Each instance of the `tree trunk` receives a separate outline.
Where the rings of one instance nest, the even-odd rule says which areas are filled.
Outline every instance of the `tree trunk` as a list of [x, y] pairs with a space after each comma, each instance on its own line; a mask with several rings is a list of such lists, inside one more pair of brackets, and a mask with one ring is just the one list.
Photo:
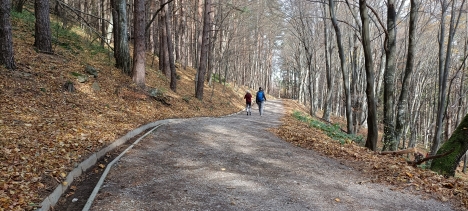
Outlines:
[[205, 75], [207, 71], [207, 59], [209, 47], [209, 38], [210, 22], [211, 0], [205, 0], [204, 17], [204, 21], [202, 39], [200, 58], [198, 72], [198, 76], [195, 96], [200, 100], [204, 99], [203, 98]]
[[35, 39], [34, 46], [37, 47], [40, 52], [48, 53], [52, 53], [51, 36], [50, 22], [49, 9], [49, 1], [47, 0], [35, 0], [35, 16], [36, 20], [35, 25]]
[[[209, 35], [209, 51], [207, 61], [207, 70], [206, 81], [207, 81], [209, 85], [211, 85], [213, 72], [214, 70], [213, 65], [214, 67], [214, 52], [216, 40], [218, 35], [219, 29], [215, 29], [222, 27], [220, 26], [217, 27], [213, 27], [212, 26], [212, 30], [210, 30]], [[219, 23], [218, 22], [216, 21], [219, 21], [219, 17], [217, 16], [221, 16], [222, 11], [222, 7], [218, 9], [220, 11], [216, 14], [217, 18], [214, 18], [214, 12], [210, 12], [210, 22], [212, 22], [214, 26]]]
[[374, 75], [373, 64], [369, 31], [369, 20], [367, 10], [367, 5], [366, 0], [359, 0], [359, 5], [362, 24], [362, 41], [364, 52], [365, 62], [366, 76], [367, 84], [366, 88], [366, 92], [368, 107], [368, 114], [367, 118], [368, 130], [367, 138], [365, 146], [370, 149], [374, 151], [376, 150], [377, 140], [378, 136], [377, 119], [377, 115], [375, 98], [374, 89]]
[[169, 64], [168, 63], [170, 70], [171, 74], [170, 87], [172, 91], [176, 92], [176, 87], [177, 82], [176, 73], [175, 63], [174, 54], [174, 50], [172, 42], [172, 36], [171, 17], [171, 13], [168, 8], [169, 8], [169, 4], [167, 5], [166, 5], [164, 11], [165, 9], [166, 18], [165, 16], [166, 35], [167, 45]]
[[346, 59], [344, 53], [344, 51], [341, 40], [341, 32], [337, 22], [335, 13], [334, 4], [334, 0], [329, 0], [329, 9], [332, 22], [332, 23], [334, 27], [336, 36], [339, 55], [340, 61], [340, 65], [343, 77], [343, 88], [345, 92], [346, 103], [345, 106], [346, 110], [347, 128], [347, 132], [350, 134], [354, 133], [353, 132], [352, 114], [351, 103], [350, 89], [349, 80], [349, 74], [346, 65]]
[[439, 60], [439, 89], [437, 111], [436, 123], [435, 134], [433, 138], [433, 141], [430, 153], [430, 155], [435, 155], [439, 147], [442, 128], [442, 124], [443, 118], [442, 114], [444, 109], [442, 108], [444, 104], [442, 101], [443, 96], [442, 87], [446, 84], [446, 80], [443, 79], [444, 71], [444, 56], [443, 51], [444, 53], [445, 31], [445, 19], [447, 8], [448, 8], [446, 0], [442, 0], [441, 3], [442, 10], [440, 26], [440, 30], [438, 34], [439, 38], [439, 54], [438, 52]]
[[0, 0], [0, 56], [0, 65], [4, 65], [8, 69], [15, 69], [16, 67], [14, 59], [13, 46], [10, 17], [10, 13], [11, 7], [10, 0]]
[[167, 49], [164, 44], [165, 42], [163, 38], [165, 33], [165, 28], [163, 24], [163, 17], [164, 11], [162, 11], [159, 16], [158, 19], [158, 28], [159, 34], [158, 38], [159, 42], [159, 48], [158, 46], [159, 52], [158, 50], [159, 61], [158, 66], [160, 71], [164, 74], [165, 74], [164, 67], [165, 49]]
[[394, 151], [398, 149], [398, 144], [395, 139], [395, 135], [394, 106], [394, 97], [395, 87], [394, 83], [395, 77], [396, 44], [396, 21], [395, 0], [388, 0], [387, 5], [387, 30], [388, 34], [387, 38], [385, 71], [384, 76], [384, 110], [383, 114], [384, 132], [384, 142], [383, 151], [389, 150]]
[[468, 149], [468, 139], [465, 138], [468, 137], [468, 113], [457, 128], [453, 133], [449, 140], [443, 144], [441, 148], [437, 151], [437, 155], [442, 154], [454, 150], [453, 152], [446, 156], [439, 158], [433, 160], [431, 164], [431, 170], [439, 173], [445, 176], [455, 176], [455, 171], [461, 159]]
[[101, 47], [105, 48], [105, 45], [107, 42], [105, 38], [106, 38], [106, 21], [104, 21], [106, 17], [105, 14], [105, 6], [106, 6], [105, 2], [106, 2], [105, 0], [101, 0], [100, 3], [101, 3], [100, 8], [101, 18], [100, 23], [101, 23], [100, 27], [101, 31]]
[[[324, 45], [325, 63], [326, 77], [327, 87], [325, 101], [324, 106], [324, 110], [322, 118], [329, 122], [330, 118], [331, 108], [331, 103], [333, 95], [334, 81], [334, 75], [332, 71], [332, 68], [330, 68], [330, 63], [331, 55], [329, 59], [328, 54], [329, 51], [328, 46], [328, 26], [325, 18], [323, 23], [324, 31]], [[324, 3], [322, 13], [323, 11], [323, 15], [326, 19], [327, 14], [326, 13], [326, 7]]]
[[134, 0], [134, 36], [133, 71], [133, 81], [140, 87], [145, 87], [145, 75], [146, 55], [146, 51], [145, 28], [145, 0]]
[[26, 0], [13, 0], [12, 3], [13, 1], [13, 6], [15, 11], [19, 13], [22, 13], [24, 4], [26, 3]]
[[[409, 29], [409, 38], [408, 45], [406, 66], [402, 83], [402, 87], [399, 99], [397, 105], [396, 129], [395, 130], [395, 140], [398, 144], [402, 135], [403, 129], [406, 125], [406, 117], [408, 110], [408, 93], [410, 86], [410, 82], [412, 74], [414, 67], [416, 40], [416, 25], [418, 17], [419, 1], [417, 0], [411, 0], [410, 16]], [[410, 146], [414, 144], [411, 138]]]
[[[168, 80], [171, 76], [171, 72], [169, 62], [169, 53], [167, 43], [168, 41], [167, 36], [166, 19], [166, 15], [165, 10], [163, 10], [160, 17], [160, 23], [159, 21], [160, 27], [160, 48], [159, 46], [160, 51], [159, 56], [160, 54], [159, 61], [159, 67]], [[162, 0], [161, 2], [161, 7], [164, 2]]]
[[128, 41], [129, 39], [128, 34], [128, 30], [127, 26], [128, 24], [127, 17], [126, 0], [110, 0], [114, 2], [114, 6], [115, 14], [114, 24], [115, 24], [114, 29], [114, 56], [116, 60], [116, 67], [122, 69], [123, 73], [128, 74], [126, 75], [131, 75], [131, 60], [129, 50], [129, 45]]
[[[453, 40], [458, 24], [461, 15], [460, 11], [455, 24], [455, 15], [454, 1], [452, 1], [452, 10], [451, 14], [448, 38], [447, 47], [444, 60], [443, 49], [445, 27], [444, 25], [445, 13], [447, 8], [446, 1], [444, 0], [442, 3], [442, 8], [441, 27], [439, 35], [440, 36], [439, 53], [439, 86], [438, 101], [437, 110], [436, 125], [435, 134], [432, 145], [430, 154], [434, 155], [438, 150], [441, 141], [441, 137], [443, 126], [443, 120], [446, 107], [446, 103], [447, 94], [446, 94], [448, 74], [450, 67], [450, 63], [452, 52], [452, 48]], [[465, 0], [463, 0], [460, 8], [462, 8]]]

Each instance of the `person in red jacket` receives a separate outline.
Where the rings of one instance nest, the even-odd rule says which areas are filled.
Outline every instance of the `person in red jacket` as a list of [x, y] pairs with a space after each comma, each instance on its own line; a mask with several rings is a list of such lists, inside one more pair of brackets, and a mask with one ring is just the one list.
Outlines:
[[252, 96], [249, 90], [247, 90], [245, 95], [244, 98], [246, 101], [246, 109], [247, 115], [251, 115], [251, 108]]

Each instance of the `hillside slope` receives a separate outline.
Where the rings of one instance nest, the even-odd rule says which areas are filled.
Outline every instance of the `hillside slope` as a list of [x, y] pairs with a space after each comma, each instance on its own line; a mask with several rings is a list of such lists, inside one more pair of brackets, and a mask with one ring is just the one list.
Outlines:
[[[214, 88], [206, 86], [203, 103], [194, 97], [194, 80], [195, 70], [178, 68], [177, 73], [179, 77], [176, 93], [169, 90], [169, 81], [157, 68], [157, 58], [151, 68], [152, 56], [148, 55], [147, 78], [147, 89], [143, 90], [133, 85], [130, 77], [122, 74], [120, 70], [114, 68], [112, 56], [104, 49], [91, 43], [79, 29], [63, 30], [53, 23], [52, 32], [54, 36], [53, 55], [37, 53], [34, 48], [34, 28], [33, 15], [27, 12], [22, 14], [14, 14], [12, 20], [15, 57], [18, 68], [15, 72], [0, 68], [0, 170], [0, 210], [27, 210], [34, 209], [50, 191], [63, 180], [67, 173], [88, 156], [135, 128], [146, 123], [169, 118], [180, 118], [200, 116], [220, 116], [240, 111], [244, 106], [241, 89], [237, 88], [241, 94], [236, 93], [229, 87], [225, 89], [220, 83], [215, 83]], [[148, 90], [157, 90], [157, 97], [150, 96]], [[70, 86], [64, 85], [73, 83], [74, 91], [70, 92]], [[97, 70], [97, 77], [92, 76], [92, 69]]]

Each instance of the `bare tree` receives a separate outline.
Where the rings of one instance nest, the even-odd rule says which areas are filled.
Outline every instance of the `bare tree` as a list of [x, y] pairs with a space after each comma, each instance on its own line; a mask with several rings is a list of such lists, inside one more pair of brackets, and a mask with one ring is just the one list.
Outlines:
[[145, 0], [135, 0], [134, 3], [134, 35], [133, 72], [133, 80], [137, 85], [141, 87], [145, 87], [145, 75], [146, 55], [145, 24]]
[[168, 4], [165, 8], [165, 12], [166, 16], [165, 20], [167, 45], [169, 64], [170, 69], [171, 73], [170, 87], [172, 91], [176, 92], [177, 84], [176, 72], [174, 54], [174, 49], [173, 47], [172, 36], [171, 17], [171, 13], [169, 10], [169, 6]]
[[0, 60], [0, 65], [4, 65], [8, 69], [15, 69], [16, 65], [14, 60], [13, 45], [11, 27], [10, 19], [10, 15], [11, 5], [10, 0], [1, 0], [0, 3], [0, 55], [1, 53]]
[[372, 56], [370, 35], [369, 34], [369, 19], [367, 9], [367, 4], [366, 0], [359, 0], [359, 4], [361, 20], [362, 24], [362, 42], [364, 51], [365, 63], [367, 85], [366, 88], [366, 92], [368, 107], [368, 115], [367, 119], [368, 127], [368, 131], [367, 138], [365, 146], [370, 149], [374, 151], [376, 150], [377, 144], [378, 131], [377, 124], [377, 113], [375, 97], [374, 90], [374, 66]]
[[396, 45], [396, 23], [397, 15], [395, 9], [395, 0], [388, 0], [387, 5], [387, 39], [385, 52], [386, 56], [384, 79], [384, 110], [383, 114], [384, 132], [384, 142], [383, 151], [388, 150], [397, 150], [398, 145], [395, 140], [394, 108], [394, 95], [395, 87], [394, 83], [395, 79]]
[[327, 48], [329, 48], [328, 39], [328, 25], [326, 20], [327, 18], [327, 12], [325, 4], [323, 4], [323, 7], [322, 14], [324, 18], [323, 24], [324, 30], [324, 49], [325, 63], [326, 77], [327, 85], [326, 96], [324, 106], [324, 110], [322, 118], [328, 121], [329, 121], [330, 117], [331, 109], [331, 103], [333, 95], [334, 83], [334, 74], [332, 69], [330, 66], [331, 55], [329, 58], [329, 53], [333, 52]]
[[114, 37], [114, 55], [116, 62], [116, 67], [121, 69], [125, 74], [130, 75], [131, 73], [131, 60], [129, 50], [129, 46], [128, 39], [129, 41], [128, 29], [127, 25], [128, 25], [126, 4], [126, 0], [111, 0], [112, 2], [113, 23], [114, 23], [113, 31]]
[[200, 100], [204, 99], [203, 98], [204, 84], [207, 65], [207, 59], [209, 47], [209, 34], [211, 22], [210, 23], [211, 0], [205, 0], [204, 13], [203, 18], [204, 16], [203, 32], [201, 48], [199, 67], [197, 73], [198, 76], [196, 84], [196, 91], [195, 96]]
[[[166, 17], [166, 12], [167, 11], [163, 10], [160, 15], [158, 25], [159, 23], [159, 31], [160, 29], [159, 38], [160, 42], [159, 51], [159, 68], [162, 73], [168, 78], [170, 78], [171, 72], [169, 62], [169, 57], [167, 33], [166, 23], [167, 15]], [[161, 7], [164, 2], [165, 1], [161, 1]]]
[[[338, 25], [338, 21], [336, 19], [334, 3], [334, 0], [329, 0], [329, 9], [332, 22], [333, 26], [335, 30], [336, 39], [340, 61], [340, 66], [343, 77], [343, 87], [345, 94], [345, 106], [346, 110], [347, 128], [347, 132], [351, 134], [354, 130], [353, 129], [352, 115], [351, 104], [351, 100], [349, 80], [349, 72], [346, 65], [346, 59], [344, 54], [344, 50], [341, 39], [341, 31]], [[370, 51], [370, 47], [369, 45], [369, 49]]]
[[[439, 87], [437, 106], [437, 112], [435, 133], [432, 144], [431, 149], [431, 155], [435, 155], [438, 150], [440, 145], [443, 126], [444, 113], [446, 108], [446, 94], [448, 74], [450, 68], [450, 64], [452, 52], [453, 39], [457, 29], [461, 14], [459, 11], [458, 18], [456, 14], [455, 5], [456, 1], [451, 1], [452, 8], [451, 9], [451, 14], [447, 45], [445, 55], [443, 51], [445, 34], [445, 20], [446, 12], [449, 6], [446, 0], [441, 1], [442, 12], [441, 23], [439, 37], [439, 79], [438, 83]], [[465, 0], [462, 0], [461, 7], [462, 8], [464, 4]]]
[[35, 16], [36, 20], [35, 25], [35, 39], [34, 46], [38, 48], [39, 51], [46, 53], [52, 53], [51, 34], [50, 24], [49, 9], [49, 1], [47, 0], [35, 0]]
[[418, 18], [419, 0], [411, 0], [410, 5], [409, 35], [406, 65], [404, 74], [403, 78], [401, 91], [397, 105], [397, 112], [395, 134], [395, 140], [398, 144], [402, 136], [403, 130], [406, 124], [406, 118], [408, 110], [408, 93], [410, 86], [410, 82], [414, 68], [415, 53], [416, 43], [416, 26]]

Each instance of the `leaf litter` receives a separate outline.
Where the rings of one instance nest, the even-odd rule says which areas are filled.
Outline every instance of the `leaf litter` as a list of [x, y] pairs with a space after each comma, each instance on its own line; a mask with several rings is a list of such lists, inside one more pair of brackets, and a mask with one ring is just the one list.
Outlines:
[[[453, 204], [460, 210], [468, 210], [468, 183], [465, 175], [458, 170], [456, 176], [447, 178], [437, 174], [435, 172], [418, 167], [413, 167], [407, 164], [408, 157], [405, 155], [398, 156], [388, 155], [381, 155], [353, 142], [343, 144], [327, 136], [324, 132], [294, 118], [292, 114], [293, 111], [301, 111], [308, 114], [308, 109], [294, 101], [288, 100], [284, 100], [285, 109], [289, 112], [282, 118], [283, 126], [271, 130], [283, 140], [297, 146], [316, 151], [328, 157], [334, 158], [346, 165], [362, 172], [364, 177], [362, 183], [366, 183], [370, 182], [391, 185], [391, 189], [420, 195], [425, 198], [434, 198], [443, 201], [449, 201]], [[335, 122], [344, 122], [337, 118], [331, 120]]]
[[[35, 210], [42, 200], [61, 183], [69, 172], [90, 155], [140, 125], [167, 118], [184, 118], [202, 116], [220, 116], [236, 112], [243, 108], [243, 94], [245, 89], [234, 87], [225, 90], [222, 85], [215, 83], [214, 89], [205, 85], [205, 101], [200, 101], [192, 96], [194, 92], [193, 81], [196, 70], [178, 65], [178, 83], [177, 92], [172, 92], [169, 88], [169, 80], [159, 71], [152, 67], [152, 55], [147, 56], [147, 87], [161, 90], [169, 104], [162, 102], [149, 95], [147, 90], [132, 85], [131, 78], [115, 68], [109, 56], [101, 53], [90, 55], [91, 49], [86, 49], [90, 42], [85, 39], [79, 40], [66, 40], [85, 50], [63, 48], [59, 46], [54, 46], [54, 55], [36, 53], [33, 47], [34, 39], [31, 35], [33, 25], [13, 19], [13, 37], [17, 70], [9, 71], [0, 66], [0, 210]], [[407, 166], [405, 157], [395, 157], [391, 155], [379, 155], [353, 143], [343, 144], [332, 140], [322, 132], [294, 119], [289, 113], [283, 119], [283, 125], [273, 130], [278, 136], [295, 145], [320, 152], [324, 155], [338, 159], [344, 164], [359, 170], [366, 176], [361, 183], [373, 182], [392, 185], [393, 189], [451, 202], [459, 205], [460, 210], [468, 210], [468, 185], [463, 176], [446, 178], [424, 169]], [[73, 73], [78, 72], [86, 76], [85, 68], [88, 64], [97, 69], [99, 77], [89, 76], [86, 82], [80, 83]], [[287, 109], [290, 113], [294, 110], [308, 111], [294, 101], [284, 100]], [[68, 82], [74, 83], [75, 92], [68, 92], [63, 86]], [[93, 86], [96, 82], [99, 86], [99, 91], [95, 91]], [[71, 191], [77, 186], [70, 186]], [[336, 122], [343, 121], [336, 118]]]
[[[81, 46], [84, 50], [63, 48], [59, 46], [54, 46], [54, 55], [36, 53], [33, 48], [34, 38], [28, 30], [20, 30], [24, 27], [34, 30], [33, 25], [20, 26], [23, 22], [14, 20], [17, 27], [13, 28], [13, 37], [17, 70], [11, 71], [0, 66], [0, 210], [34, 210], [58, 185], [63, 183], [68, 173], [89, 156], [130, 131], [142, 125], [159, 120], [171, 118], [184, 118], [202, 116], [219, 116], [233, 113], [243, 109], [243, 95], [235, 92], [231, 89], [224, 89], [222, 84], [214, 83], [214, 89], [206, 84], [204, 102], [194, 98], [193, 79], [196, 73], [195, 69], [178, 66], [177, 73], [179, 77], [176, 93], [169, 89], [169, 80], [165, 75], [151, 67], [152, 56], [147, 55], [146, 89], [134, 86], [131, 78], [115, 68], [107, 54], [99, 53], [90, 55], [89, 40], [68, 40], [76, 46]], [[149, 94], [149, 89], [156, 89], [165, 98], [163, 102]], [[98, 70], [98, 78], [87, 74], [85, 70], [88, 65]], [[81, 83], [73, 73], [77, 73], [88, 76], [87, 81]], [[72, 82], [74, 89], [72, 93], [63, 86]], [[98, 84], [99, 89], [93, 88], [93, 84]], [[101, 171], [106, 166], [100, 166]]]

